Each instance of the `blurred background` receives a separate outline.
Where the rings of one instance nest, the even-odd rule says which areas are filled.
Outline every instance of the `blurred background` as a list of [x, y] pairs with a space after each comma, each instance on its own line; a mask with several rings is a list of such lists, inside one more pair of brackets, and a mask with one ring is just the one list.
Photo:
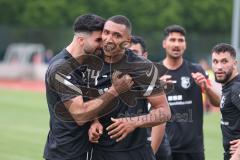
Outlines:
[[[161, 45], [163, 29], [167, 26], [173, 24], [178, 24], [184, 26], [187, 32], [187, 50], [185, 54], [185, 58], [195, 62], [203, 64], [210, 63], [210, 50], [218, 42], [232, 43], [237, 50], [239, 46], [239, 12], [240, 4], [239, 0], [173, 0], [102, 0], [102, 1], [90, 0], [0, 0], [0, 109], [0, 159], [9, 160], [23, 160], [42, 159], [42, 154], [48, 130], [48, 112], [44, 92], [44, 85], [43, 81], [46, 68], [51, 57], [63, 49], [73, 38], [72, 26], [75, 19], [79, 15], [91, 12], [106, 18], [119, 14], [125, 15], [131, 20], [133, 27], [133, 34], [142, 36], [146, 42], [149, 53], [149, 58], [153, 61], [160, 61], [165, 56]], [[219, 125], [220, 113], [212, 108], [206, 110], [204, 128], [205, 136], [206, 160], [215, 160], [222, 159], [222, 140]]]

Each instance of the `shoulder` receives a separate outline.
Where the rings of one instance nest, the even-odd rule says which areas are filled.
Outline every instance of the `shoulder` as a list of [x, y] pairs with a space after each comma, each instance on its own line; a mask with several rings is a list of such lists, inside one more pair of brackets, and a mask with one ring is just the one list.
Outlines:
[[167, 74], [168, 70], [168, 68], [164, 66], [162, 62], [155, 63], [154, 61], [154, 64], [158, 70], [159, 74], [159, 78], [160, 77], [166, 74]]
[[131, 50], [127, 49], [126, 49], [125, 53], [129, 62], [134, 62], [138, 63], [136, 62], [143, 63], [153, 63], [151, 61], [147, 59], [132, 52]]
[[66, 68], [63, 66], [67, 66], [65, 64], [69, 62], [67, 61], [71, 59], [70, 53], [69, 55], [65, 49], [63, 49], [63, 50], [53, 57], [49, 63], [48, 70], [47, 68], [46, 76], [48, 76], [52, 74], [52, 73], [58, 71], [56, 70], [61, 70], [62, 68]]
[[239, 94], [240, 92], [240, 81], [237, 77], [236, 79], [233, 83], [231, 87], [231, 89], [232, 93], [236, 93]]
[[64, 60], [64, 57], [67, 55], [65, 49], [62, 50], [62, 51], [57, 54], [50, 60], [49, 65], [50, 66], [54, 65]]
[[232, 86], [231, 87], [230, 93], [232, 102], [237, 106], [239, 107], [240, 101], [240, 82], [234, 82]]

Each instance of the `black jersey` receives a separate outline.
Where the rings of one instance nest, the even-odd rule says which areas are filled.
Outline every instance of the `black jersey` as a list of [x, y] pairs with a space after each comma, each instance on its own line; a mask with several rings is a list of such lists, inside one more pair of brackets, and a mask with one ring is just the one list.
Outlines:
[[118, 62], [113, 64], [105, 63], [99, 77], [97, 89], [104, 91], [111, 86], [111, 78], [112, 72], [117, 70], [125, 74], [129, 74], [133, 78], [134, 84], [131, 90], [125, 93], [120, 95], [118, 99], [118, 104], [114, 106], [114, 110], [105, 116], [98, 119], [104, 128], [103, 135], [100, 137], [99, 142], [96, 146], [98, 149], [116, 151], [125, 151], [139, 147], [145, 145], [147, 142], [147, 132], [146, 128], [137, 128], [124, 139], [118, 143], [114, 139], [110, 139], [109, 135], [107, 133], [106, 128], [112, 124], [111, 117], [116, 118], [135, 116], [143, 115], [148, 113], [147, 102], [146, 97], [163, 91], [160, 85], [158, 85], [158, 73], [157, 69], [154, 64], [147, 60], [136, 55], [129, 50], [126, 50], [124, 57]]
[[[83, 156], [89, 150], [90, 146], [88, 139], [88, 130], [91, 123], [85, 123], [84, 125], [80, 126], [74, 121], [71, 115], [64, 106], [63, 102], [71, 99], [75, 97], [80, 95], [84, 96], [84, 101], [88, 100], [88, 96], [85, 96], [84, 89], [82, 90], [81, 86], [86, 86], [91, 85], [87, 78], [86, 74], [90, 70], [88, 65], [81, 63], [83, 61], [78, 61], [69, 54], [65, 48], [57, 55], [52, 59], [47, 70], [45, 78], [46, 90], [46, 94], [47, 100], [50, 116], [50, 128], [44, 152], [44, 158], [54, 160], [80, 160]], [[94, 62], [97, 64], [97, 61]]]
[[221, 123], [221, 127], [223, 138], [223, 143], [224, 149], [226, 154], [230, 154], [229, 149], [230, 145], [229, 142], [233, 140], [238, 139], [240, 138], [240, 74], [233, 79], [225, 85], [223, 86], [222, 91], [222, 95], [220, 107], [221, 112], [222, 116]]
[[172, 88], [166, 93], [167, 97], [170, 107], [172, 115], [171, 120], [167, 123], [166, 128], [166, 132], [168, 136], [172, 151], [173, 152], [189, 153], [196, 152], [203, 152], [203, 106], [201, 88], [195, 82], [190, 73], [200, 72], [205, 75], [204, 70], [198, 65], [191, 63], [188, 61], [184, 60], [182, 64], [178, 69], [174, 70], [169, 70], [165, 73], [172, 76], [172, 80], [175, 82]]

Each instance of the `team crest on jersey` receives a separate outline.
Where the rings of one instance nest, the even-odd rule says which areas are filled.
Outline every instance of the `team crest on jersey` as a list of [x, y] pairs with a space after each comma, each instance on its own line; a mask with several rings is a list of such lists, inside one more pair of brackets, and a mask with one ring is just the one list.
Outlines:
[[190, 86], [190, 77], [184, 76], [182, 77], [181, 78], [181, 85], [184, 89], [188, 89]]

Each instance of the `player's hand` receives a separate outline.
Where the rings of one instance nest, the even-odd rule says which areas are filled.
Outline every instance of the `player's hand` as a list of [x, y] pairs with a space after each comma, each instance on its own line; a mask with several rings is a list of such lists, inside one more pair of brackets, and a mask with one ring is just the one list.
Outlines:
[[194, 73], [191, 74], [193, 78], [197, 84], [198, 85], [203, 88], [207, 89], [209, 86], [206, 78], [202, 73], [198, 72]]
[[126, 74], [127, 75], [122, 75], [122, 73], [118, 71], [115, 71], [112, 76], [112, 85], [109, 90], [115, 92], [114, 95], [118, 95], [127, 91], [130, 90], [130, 89], [134, 83], [131, 76]]
[[171, 79], [173, 77], [170, 75], [164, 75], [160, 77], [159, 80], [166, 84], [171, 84], [176, 83], [176, 81]]
[[240, 146], [240, 139], [235, 139], [237, 140], [230, 141], [230, 154], [234, 154], [239, 146]]
[[110, 119], [114, 122], [109, 126], [107, 127], [108, 135], [109, 135], [111, 139], [116, 139], [117, 143], [118, 142], [125, 138], [127, 135], [135, 130], [137, 126], [135, 125], [134, 121], [131, 121], [131, 118], [122, 118], [116, 119], [112, 118]]
[[98, 141], [103, 132], [103, 127], [99, 121], [97, 120], [95, 120], [91, 125], [89, 130], [88, 133], [89, 137], [89, 141], [93, 143], [98, 143]]

